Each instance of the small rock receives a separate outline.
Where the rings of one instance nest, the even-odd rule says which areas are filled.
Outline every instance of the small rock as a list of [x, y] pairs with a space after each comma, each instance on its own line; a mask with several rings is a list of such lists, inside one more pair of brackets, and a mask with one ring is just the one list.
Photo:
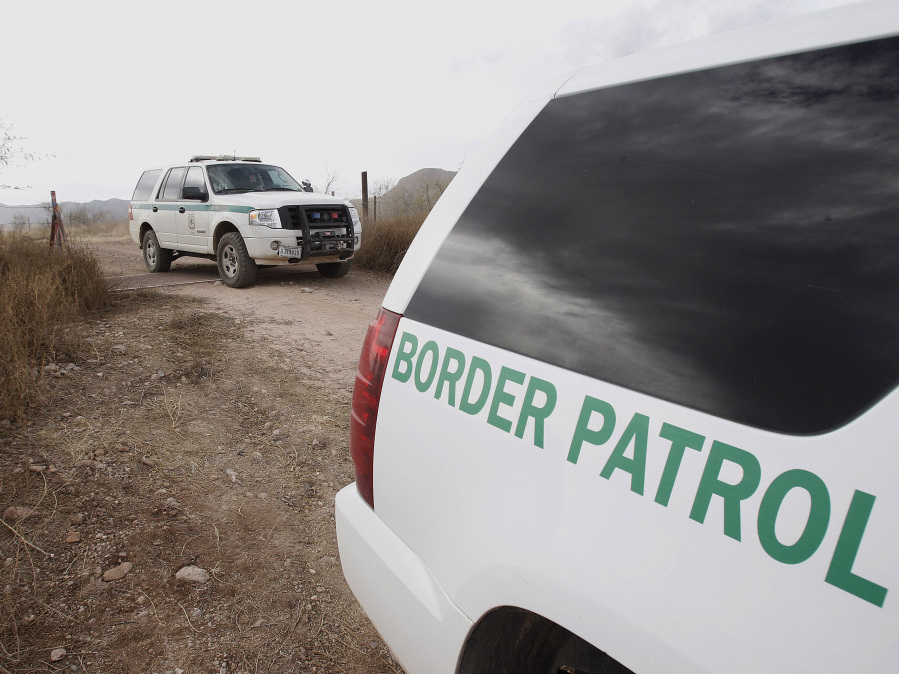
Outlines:
[[113, 581], [120, 580], [132, 570], [133, 566], [132, 562], [124, 562], [104, 572], [102, 577], [103, 581], [109, 582]]
[[230, 478], [232, 482], [236, 482], [237, 480], [237, 473], [234, 469], [230, 469], [230, 468], [225, 470], [225, 474], [230, 477]]
[[181, 507], [181, 505], [174, 497], [170, 497], [165, 501], [165, 505], [171, 508], [175, 508], [176, 509]]
[[219, 286], [223, 285], [223, 282], [219, 280], [213, 283], [213, 286]]
[[16, 521], [24, 519], [30, 515], [33, 511], [32, 509], [21, 506], [10, 506], [5, 509], [2, 516], [4, 520], [12, 521]]
[[152, 381], [156, 381], [160, 378], [159, 377], [158, 373], [154, 373], [150, 376], [150, 380]]
[[79, 415], [74, 418], [73, 423], [80, 424], [85, 424], [87, 423], [85, 417]]
[[32, 465], [28, 467], [31, 472], [39, 473], [42, 473], [47, 470], [47, 466], [43, 465]]
[[150, 610], [145, 610], [137, 613], [136, 619], [139, 623], [144, 624], [149, 623], [150, 614]]
[[111, 350], [115, 353], [120, 354], [125, 354], [127, 351], [127, 347], [124, 345], [115, 345], [117, 346], [113, 346]]
[[183, 581], [201, 583], [207, 583], [211, 575], [207, 571], [199, 567], [192, 565], [191, 565], [180, 568], [176, 574], [176, 578]]
[[279, 429], [275, 429], [274, 431], [273, 429], [272, 435], [273, 439], [277, 439], [281, 438], [284, 434], [283, 430]]
[[80, 532], [74, 531], [69, 533], [66, 539], [66, 543], [72, 544], [74, 543], [78, 543], [81, 541], [81, 537]]
[[156, 464], [154, 460], [146, 456], [141, 458], [140, 462], [144, 465], [150, 467], [154, 467]]
[[50, 654], [50, 658], [51, 662], [58, 662], [62, 660], [66, 657], [67, 653], [66, 648], [57, 648], [52, 650]]

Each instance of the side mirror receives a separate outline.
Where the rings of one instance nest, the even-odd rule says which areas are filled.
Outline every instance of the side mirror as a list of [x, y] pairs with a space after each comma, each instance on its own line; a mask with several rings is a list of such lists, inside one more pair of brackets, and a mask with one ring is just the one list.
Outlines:
[[205, 203], [208, 200], [209, 196], [208, 192], [197, 186], [185, 186], [182, 190], [182, 199], [189, 200], [197, 200]]
[[309, 179], [304, 179], [301, 184], [305, 192], [313, 192], [313, 190], [311, 182]]

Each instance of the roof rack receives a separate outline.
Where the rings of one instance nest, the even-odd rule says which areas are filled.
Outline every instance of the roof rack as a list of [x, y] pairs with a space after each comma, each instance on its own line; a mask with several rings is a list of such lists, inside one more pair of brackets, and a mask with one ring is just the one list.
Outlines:
[[191, 157], [190, 162], [211, 161], [238, 161], [261, 162], [261, 158], [257, 157], [242, 157], [234, 155], [220, 155], [216, 156], [208, 155], [198, 155]]

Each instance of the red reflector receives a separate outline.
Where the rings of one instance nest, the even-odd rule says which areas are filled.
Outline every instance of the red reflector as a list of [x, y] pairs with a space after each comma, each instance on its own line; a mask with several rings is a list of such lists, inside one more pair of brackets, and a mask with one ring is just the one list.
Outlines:
[[373, 480], [373, 461], [375, 430], [380, 396], [391, 348], [401, 316], [381, 307], [376, 318], [369, 326], [360, 356], [353, 393], [350, 427], [350, 451], [354, 463], [357, 487], [361, 495], [372, 508], [374, 507]]
[[129, 221], [132, 220], [133, 220], [132, 205], [130, 203], [128, 209], [129, 217]]
[[331, 213], [331, 218], [334, 220], [338, 220], [339, 218], [339, 213], [335, 212]]

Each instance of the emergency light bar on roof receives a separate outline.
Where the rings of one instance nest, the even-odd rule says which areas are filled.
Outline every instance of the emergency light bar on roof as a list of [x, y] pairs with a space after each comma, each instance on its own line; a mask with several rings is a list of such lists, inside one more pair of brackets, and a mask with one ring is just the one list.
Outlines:
[[261, 162], [261, 158], [257, 157], [241, 157], [233, 155], [221, 155], [217, 156], [205, 155], [199, 155], [191, 157], [190, 162], [211, 161], [238, 161]]

